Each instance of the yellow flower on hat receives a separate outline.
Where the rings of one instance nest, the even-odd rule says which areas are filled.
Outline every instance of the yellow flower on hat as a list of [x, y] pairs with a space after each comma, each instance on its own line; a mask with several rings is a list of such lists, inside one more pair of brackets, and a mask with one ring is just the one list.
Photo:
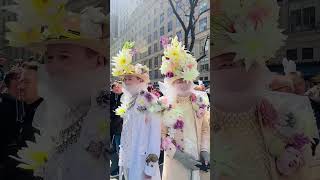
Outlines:
[[[132, 62], [133, 51], [134, 46], [134, 42], [125, 42], [122, 49], [119, 52], [116, 56], [112, 58], [112, 66], [114, 66], [114, 68], [112, 70], [112, 75], [115, 76], [120, 76], [128, 74], [132, 74], [135, 73], [137, 68], [133, 65]], [[143, 71], [144, 70], [140, 68], [139, 70]], [[140, 74], [142, 73], [137, 73]]]
[[9, 40], [9, 45], [11, 46], [18, 47], [22, 47], [30, 43], [36, 42], [40, 42], [42, 39], [41, 29], [37, 27], [27, 28], [25, 28], [18, 23], [16, 22], [7, 22], [6, 25], [10, 31], [6, 35], [6, 39]]
[[231, 44], [229, 48], [228, 48], [230, 52], [237, 52], [236, 55], [235, 60], [244, 60], [247, 71], [254, 63], [258, 63], [264, 65], [266, 60], [274, 56], [279, 47], [282, 46], [284, 43], [285, 36], [283, 36], [280, 29], [275, 24], [271, 24], [267, 26], [269, 28], [260, 28], [254, 29], [254, 27], [249, 27], [245, 29], [236, 26], [237, 33], [230, 33], [229, 36], [235, 43]]
[[168, 58], [175, 63], [177, 63], [179, 61], [183, 61], [185, 59], [186, 53], [183, 46], [181, 44], [178, 40], [178, 38], [176, 35], [172, 40], [170, 45], [169, 46], [164, 52], [164, 56], [167, 58]]
[[171, 78], [175, 77], [182, 78], [187, 81], [195, 81], [199, 73], [197, 69], [197, 63], [195, 59], [185, 48], [178, 40], [178, 36], [175, 36], [171, 41], [171, 43], [165, 47], [164, 51], [164, 55], [162, 58], [162, 64], [160, 68], [161, 73], [167, 77], [165, 78]]
[[212, 31], [211, 36], [213, 40], [213, 47], [214, 51], [213, 56], [216, 56], [231, 52], [236, 54], [235, 60], [243, 60], [247, 70], [254, 64], [256, 63], [265, 65], [265, 62], [274, 56], [277, 50], [283, 45], [286, 38], [282, 31], [278, 26], [279, 8], [276, 0], [253, 0], [249, 1], [237, 0], [214, 0], [216, 10], [211, 18]]
[[128, 49], [123, 49], [125, 50], [120, 51], [116, 57], [114, 57], [114, 62], [118, 64], [117, 65], [122, 67], [123, 66], [130, 64], [132, 61], [132, 57]]

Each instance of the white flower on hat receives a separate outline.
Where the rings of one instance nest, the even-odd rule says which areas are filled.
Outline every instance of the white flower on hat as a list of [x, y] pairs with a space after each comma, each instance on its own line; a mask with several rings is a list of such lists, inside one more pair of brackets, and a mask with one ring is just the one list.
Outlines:
[[231, 38], [234, 43], [230, 44], [229, 49], [228, 47], [229, 52], [236, 52], [235, 61], [240, 60], [244, 60], [247, 71], [254, 63], [258, 63], [264, 65], [265, 61], [273, 57], [278, 49], [280, 47], [284, 44], [285, 36], [282, 34], [280, 29], [274, 24], [266, 24], [265, 27], [256, 29], [252, 26], [244, 28], [240, 26], [235, 26], [237, 33], [229, 33], [229, 37]]
[[97, 38], [97, 39], [102, 37], [102, 26], [103, 22], [107, 22], [106, 17], [101, 11], [101, 8], [88, 7], [81, 12], [81, 23], [80, 25], [81, 31], [84, 35], [85, 36], [93, 38]]

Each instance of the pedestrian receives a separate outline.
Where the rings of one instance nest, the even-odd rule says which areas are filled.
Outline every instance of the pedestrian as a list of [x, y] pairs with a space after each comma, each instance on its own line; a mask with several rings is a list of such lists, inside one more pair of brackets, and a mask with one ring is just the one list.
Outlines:
[[119, 159], [119, 155], [120, 143], [121, 135], [123, 120], [121, 117], [116, 115], [115, 111], [120, 105], [121, 107], [121, 98], [123, 94], [121, 84], [118, 82], [114, 82], [111, 87], [112, 91], [111, 90], [110, 103], [110, 119], [111, 117], [110, 126], [110, 136], [112, 140], [112, 144], [113, 148], [115, 151], [112, 156], [111, 176], [117, 176], [119, 173], [118, 163]]
[[126, 42], [117, 56], [113, 58], [114, 67], [112, 72], [114, 77], [123, 77], [123, 90], [122, 105], [116, 110], [116, 114], [123, 117], [123, 125], [121, 137], [119, 161], [120, 171], [120, 180], [122, 179], [122, 172], [126, 180], [143, 180], [147, 179], [156, 180], [160, 180], [160, 172], [158, 162], [160, 151], [160, 117], [157, 112], [155, 107], [157, 101], [157, 97], [147, 91], [148, 83], [150, 82], [149, 75], [149, 68], [140, 64], [132, 65], [131, 63], [132, 57], [131, 53], [134, 47], [134, 42]]
[[[209, 180], [210, 176], [208, 169], [210, 159], [209, 152], [210, 141], [209, 112], [208, 110], [209, 102], [205, 92], [193, 90], [193, 82], [198, 77], [199, 73], [197, 69], [197, 63], [194, 57], [183, 48], [177, 37], [174, 37], [164, 50], [164, 55], [161, 67], [161, 72], [165, 77], [162, 90], [164, 94], [163, 99], [170, 104], [171, 108], [163, 113], [162, 132], [162, 147], [164, 150], [164, 163], [162, 180], [174, 180], [178, 179], [193, 180]], [[175, 50], [181, 52], [175, 56], [170, 56], [170, 52]], [[189, 75], [184, 76], [184, 72]], [[204, 165], [205, 169], [200, 168]]]

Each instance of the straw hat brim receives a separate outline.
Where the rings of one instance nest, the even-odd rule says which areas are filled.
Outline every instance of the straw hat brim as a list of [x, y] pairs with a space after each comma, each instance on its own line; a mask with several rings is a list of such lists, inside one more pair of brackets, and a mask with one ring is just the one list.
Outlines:
[[148, 74], [144, 74], [132, 73], [126, 73], [128, 74], [124, 74], [118, 77], [120, 78], [124, 78], [126, 76], [135, 76], [144, 80], [144, 82], [149, 83], [150, 81], [149, 75]]
[[107, 41], [103, 40], [82, 39], [53, 39], [51, 40], [47, 40], [42, 42], [30, 44], [27, 48], [34, 52], [39, 53], [43, 53], [47, 50], [47, 46], [49, 45], [58, 44], [68, 44], [75, 45], [88, 48], [93, 50], [97, 52], [101, 55], [107, 58], [109, 57], [108, 49], [108, 45]]

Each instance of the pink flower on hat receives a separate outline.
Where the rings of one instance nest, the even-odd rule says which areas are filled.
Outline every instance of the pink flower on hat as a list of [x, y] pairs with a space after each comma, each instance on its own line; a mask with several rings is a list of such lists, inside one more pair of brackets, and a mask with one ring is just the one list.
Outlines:
[[165, 36], [161, 36], [160, 38], [160, 42], [161, 44], [164, 48], [168, 46], [169, 42], [169, 38]]
[[248, 19], [254, 24], [255, 28], [257, 28], [258, 24], [263, 24], [263, 22], [264, 18], [268, 17], [270, 13], [268, 10], [262, 7], [255, 7], [255, 8], [250, 11], [249, 11], [248, 15]]
[[189, 64], [186, 66], [190, 69], [192, 69], [194, 66], [194, 64]]

